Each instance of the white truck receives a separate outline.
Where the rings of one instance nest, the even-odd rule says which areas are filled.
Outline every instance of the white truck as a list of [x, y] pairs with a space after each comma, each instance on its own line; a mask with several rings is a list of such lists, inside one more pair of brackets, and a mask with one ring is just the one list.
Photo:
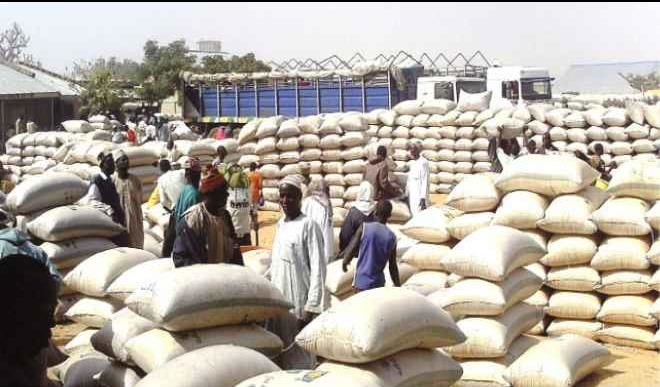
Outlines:
[[551, 86], [552, 79], [547, 69], [538, 67], [506, 66], [504, 67], [491, 67], [487, 69], [486, 78], [455, 76], [438, 76], [420, 77], [417, 81], [417, 100], [426, 100], [442, 98], [457, 101], [461, 91], [475, 93], [489, 91], [493, 92], [493, 101], [500, 99], [506, 99], [515, 105], [527, 102], [538, 102], [552, 99]]

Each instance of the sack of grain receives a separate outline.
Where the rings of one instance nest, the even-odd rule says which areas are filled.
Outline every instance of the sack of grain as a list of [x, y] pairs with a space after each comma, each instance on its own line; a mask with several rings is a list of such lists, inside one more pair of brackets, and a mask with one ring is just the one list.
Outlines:
[[650, 125], [655, 128], [660, 128], [660, 107], [656, 105], [644, 105], [643, 107], [644, 117], [646, 121]]
[[414, 245], [405, 252], [401, 258], [401, 262], [409, 264], [421, 270], [445, 270], [443, 263], [443, 258], [451, 251], [451, 247], [447, 245], [443, 245], [420, 243]]
[[565, 123], [565, 118], [573, 112], [570, 109], [560, 108], [547, 112], [545, 115], [546, 122], [553, 126], [558, 127], [562, 127], [566, 126]]
[[113, 222], [111, 218], [104, 213], [95, 208], [84, 206], [66, 206], [52, 209], [45, 212], [28, 224], [28, 229], [31, 234], [42, 240], [52, 242], [58, 242], [71, 239], [89, 237], [97, 237], [110, 238], [116, 236], [124, 230], [121, 226]]
[[625, 130], [625, 128], [617, 126], [613, 127], [610, 127], [606, 129], [606, 133], [609, 140], [619, 142], [624, 142], [628, 141], [628, 136]]
[[594, 187], [588, 187], [576, 194], [563, 195], [555, 198], [545, 212], [545, 218], [541, 220], [537, 223], [538, 227], [548, 232], [560, 234], [571, 234], [590, 235], [596, 233], [597, 229], [596, 225], [590, 219], [592, 212], [599, 208], [606, 201], [608, 194], [599, 189]]
[[557, 337], [569, 334], [578, 335], [593, 340], [595, 340], [596, 333], [604, 327], [603, 323], [596, 321], [573, 320], [559, 319], [555, 319], [550, 324], [546, 330], [546, 334], [550, 337]]
[[595, 319], [601, 307], [601, 301], [597, 294], [593, 293], [558, 291], [551, 295], [546, 312], [550, 316], [567, 319], [590, 320]]
[[87, 183], [78, 177], [70, 173], [49, 173], [45, 178], [33, 179], [23, 182], [16, 187], [7, 195], [6, 202], [6, 206], [12, 213], [19, 214], [27, 214], [48, 208], [71, 204], [80, 199], [87, 192]]
[[123, 306], [120, 302], [107, 298], [98, 298], [86, 297], [81, 299], [68, 309], [65, 315], [66, 318], [77, 323], [93, 328], [102, 328], [111, 317], [115, 313], [120, 310]]
[[119, 363], [112, 363], [105, 368], [102, 372], [94, 376], [97, 380], [99, 385], [105, 387], [135, 387], [141, 379], [140, 373], [133, 369], [125, 366]]
[[239, 144], [242, 145], [247, 143], [256, 139], [258, 130], [261, 120], [256, 119], [250, 121], [240, 129], [238, 139]]
[[447, 230], [452, 237], [456, 239], [461, 240], [465, 238], [476, 231], [490, 226], [495, 215], [491, 212], [481, 212], [479, 213], [468, 213], [456, 217], [447, 223]]
[[446, 228], [447, 219], [445, 216], [444, 211], [440, 208], [433, 207], [419, 213], [404, 225], [401, 230], [405, 235], [416, 240], [427, 243], [442, 243], [449, 240], [450, 236]]
[[[456, 273], [460, 275], [477, 277], [493, 281], [502, 281], [517, 268], [536, 262], [545, 254], [545, 250], [534, 240], [523, 232], [505, 226], [490, 226], [474, 232], [458, 243], [446, 257], [444, 263], [448, 271]], [[484, 251], [482, 246], [490, 246], [488, 250]]]
[[616, 345], [651, 350], [656, 350], [654, 335], [655, 333], [655, 328], [638, 326], [633, 326], [609, 324], [605, 324], [604, 328], [595, 333], [596, 339], [605, 343]]
[[67, 355], [72, 356], [78, 353], [94, 351], [93, 350], [91, 342], [91, 337], [99, 330], [95, 329], [86, 329], [78, 334], [66, 344], [63, 348], [64, 351]]
[[406, 100], [408, 101], [403, 101], [394, 106], [393, 109], [397, 114], [402, 115], [407, 115], [416, 116], [422, 112], [422, 106], [424, 102], [420, 100]]
[[132, 338], [157, 327], [156, 324], [135, 314], [128, 309], [124, 308], [111, 316], [104, 326], [91, 337], [91, 343], [94, 349], [108, 356], [129, 364], [132, 363], [125, 345]]
[[445, 204], [463, 211], [470, 212], [475, 212], [488, 211], [494, 209], [500, 201], [501, 195], [493, 183], [493, 178], [489, 175], [475, 175], [462, 181], [461, 183], [457, 185], [447, 198]]
[[615, 170], [612, 175], [612, 179], [608, 188], [609, 193], [616, 196], [629, 196], [647, 200], [655, 200], [660, 199], [660, 161], [643, 161], [639, 160], [626, 163]]
[[609, 108], [605, 113], [602, 118], [604, 124], [608, 126], [617, 126], [621, 127], [627, 125], [629, 118], [625, 109], [619, 108]]
[[546, 282], [545, 280], [546, 285], [556, 290], [570, 291], [587, 292], [591, 291], [600, 284], [600, 276], [598, 272], [589, 266], [566, 266], [564, 267], [555, 267], [551, 268], [547, 275]]
[[423, 102], [421, 109], [422, 112], [426, 114], [439, 114], [443, 115], [456, 108], [456, 103], [450, 100], [444, 99], [436, 99], [432, 100], [427, 100]]
[[598, 247], [594, 238], [590, 236], [574, 235], [567, 235], [555, 234], [550, 239], [547, 246], [548, 253], [539, 261], [544, 265], [549, 266], [560, 266], [588, 264], [596, 253]]
[[480, 93], [469, 93], [463, 90], [460, 94], [457, 109], [462, 112], [474, 111], [479, 112], [488, 109], [492, 96], [492, 91], [488, 91]]
[[645, 215], [649, 208], [648, 204], [642, 200], [634, 198], [613, 198], [604, 203], [601, 208], [596, 211], [591, 215], [599, 230], [610, 235], [623, 236], [641, 236], [651, 233], [651, 228], [645, 220]]
[[646, 256], [649, 249], [649, 242], [647, 238], [643, 237], [608, 237], [603, 240], [591, 262], [591, 266], [595, 269], [600, 271], [613, 270], [643, 270], [650, 268], [650, 263]]
[[235, 325], [208, 329], [175, 333], [159, 329], [153, 329], [132, 337], [125, 345], [124, 349], [130, 356], [131, 360], [147, 373], [154, 371], [166, 363], [187, 353], [203, 348], [218, 345], [231, 345], [248, 348], [257, 351], [270, 358], [274, 357], [279, 354], [282, 348], [282, 341], [275, 335], [256, 325]]
[[447, 284], [447, 273], [438, 271], [422, 271], [414, 274], [403, 283], [402, 288], [413, 291], [421, 295], [426, 296], [439, 290], [446, 288]]
[[114, 248], [94, 255], [80, 264], [64, 278], [64, 282], [68, 287], [86, 295], [97, 297], [103, 297], [107, 295], [106, 288], [120, 275], [125, 271], [138, 264], [151, 260], [157, 259], [157, 257], [150, 253], [143, 250], [128, 248]]
[[489, 316], [495, 316], [503, 313], [515, 304], [530, 297], [541, 288], [543, 280], [524, 268], [518, 268], [499, 284], [475, 278], [464, 278], [448, 289], [442, 305], [443, 309], [454, 315]]
[[608, 297], [603, 303], [600, 311], [597, 316], [598, 320], [605, 323], [622, 324], [641, 326], [656, 326], [657, 322], [656, 318], [651, 313], [651, 308], [656, 297], [636, 295], [621, 295]]
[[126, 270], [122, 273], [106, 288], [105, 293], [111, 297], [122, 301], [128, 298], [132, 293], [143, 285], [148, 284], [156, 280], [164, 273], [174, 269], [174, 265], [171, 258], [149, 260], [138, 264]]
[[546, 198], [538, 194], [527, 191], [514, 191], [503, 196], [501, 204], [497, 210], [492, 223], [519, 229], [531, 229], [536, 227], [536, 223], [544, 217], [544, 213], [549, 203]]
[[80, 238], [57, 243], [47, 242], [39, 245], [46, 253], [53, 264], [59, 269], [65, 269], [73, 267], [94, 254], [107, 250], [116, 248], [117, 246], [109, 240], [101, 238]]
[[505, 192], [517, 190], [527, 190], [544, 195], [553, 196], [568, 193], [575, 193], [592, 184], [599, 174], [585, 162], [574, 157], [568, 157], [552, 155], [527, 155], [512, 161], [498, 178], [495, 183], [496, 187]]
[[[181, 331], [248, 322], [259, 321], [279, 315], [290, 307], [278, 290], [266, 280], [244, 267], [225, 264], [199, 265], [182, 268], [164, 273], [155, 282], [147, 284], [134, 292], [126, 301], [126, 305], [136, 313], [160, 324], [166, 329], [173, 331]], [[244, 304], [245, 300], [251, 300], [249, 304]], [[242, 286], [238, 284], [250, 284], [250, 286]]]
[[[278, 367], [265, 356], [251, 349], [230, 345], [214, 345], [187, 353], [176, 358], [150, 373], [138, 383], [137, 387], [179, 387], [183, 386], [198, 387], [204, 386], [233, 387], [243, 381], [255, 376], [271, 372], [279, 371]], [[187, 369], [195, 369], [194, 373], [180, 372]]]
[[601, 273], [601, 281], [600, 285], [596, 286], [595, 290], [601, 293], [609, 295], [638, 295], [645, 294], [651, 291], [650, 283], [652, 274], [649, 270], [622, 270], [620, 271], [610, 271]]
[[[298, 345], [311, 352], [328, 359], [350, 363], [363, 363], [376, 360], [406, 349], [417, 348], [433, 348], [456, 344], [466, 339], [449, 315], [440, 309], [433, 306], [425, 297], [407, 290], [396, 288], [380, 288], [359, 293], [321, 315], [310, 323], [296, 338]], [[402, 331], [399, 327], [405, 322], [407, 329]]]
[[468, 317], [458, 321], [457, 325], [468, 339], [462, 343], [445, 349], [452, 357], [471, 358], [495, 358], [505, 356], [512, 342], [524, 332], [536, 325], [543, 317], [543, 309], [520, 303], [508, 309], [504, 314], [493, 318], [481, 317]]
[[93, 129], [87, 121], [83, 120], [68, 120], [61, 123], [61, 124], [65, 131], [73, 133], [86, 133], [92, 131]]
[[514, 386], [543, 386], [548, 387], [571, 386], [575, 385], [581, 380], [593, 372], [605, 366], [610, 359], [609, 351], [603, 346], [598, 344], [594, 341], [580, 336], [570, 334], [560, 337], [543, 341], [527, 351], [508, 368], [505, 378]]

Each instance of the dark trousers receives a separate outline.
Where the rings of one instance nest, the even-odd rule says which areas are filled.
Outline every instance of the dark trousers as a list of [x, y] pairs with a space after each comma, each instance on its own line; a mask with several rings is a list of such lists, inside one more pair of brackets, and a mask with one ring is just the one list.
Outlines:
[[252, 244], [251, 237], [251, 233], [247, 232], [249, 233], [247, 233], [241, 237], [239, 237], [238, 236], [237, 241], [240, 246], [251, 246]]

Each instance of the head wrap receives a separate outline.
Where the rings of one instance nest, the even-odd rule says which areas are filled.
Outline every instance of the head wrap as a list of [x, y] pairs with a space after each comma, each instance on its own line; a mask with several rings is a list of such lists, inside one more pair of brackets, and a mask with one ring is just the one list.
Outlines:
[[193, 171], [201, 171], [201, 165], [199, 160], [195, 157], [189, 157], [183, 161], [182, 165], [184, 169], [189, 169]]
[[372, 184], [366, 181], [365, 181], [360, 184], [359, 188], [359, 192], [357, 200], [354, 205], [355, 208], [361, 212], [366, 216], [372, 214], [375, 208], [376, 204], [374, 201], [374, 192]]
[[207, 173], [202, 179], [200, 185], [200, 194], [206, 194], [222, 188], [226, 188], [226, 181], [224, 175], [214, 168], [210, 168]]
[[302, 192], [302, 178], [301, 176], [296, 174], [292, 174], [287, 176], [281, 180], [279, 186], [280, 188], [285, 185], [288, 185], [293, 187], [297, 189], [301, 192]]
[[116, 164], [118, 168], [123, 164], [125, 163], [126, 167], [130, 167], [130, 162], [129, 158], [124, 151], [119, 151], [115, 160], [115, 164]]
[[328, 186], [327, 182], [323, 178], [317, 179], [311, 181], [308, 188], [308, 195], [314, 198], [322, 204], [323, 206], [331, 208], [330, 199], [327, 192]]

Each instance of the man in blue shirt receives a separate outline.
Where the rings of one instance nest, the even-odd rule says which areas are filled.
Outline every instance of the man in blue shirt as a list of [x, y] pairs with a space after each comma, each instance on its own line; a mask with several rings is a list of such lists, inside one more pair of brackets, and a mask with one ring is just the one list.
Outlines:
[[389, 201], [383, 200], [377, 203], [375, 214], [376, 221], [365, 223], [359, 228], [344, 251], [340, 252], [340, 257], [343, 261], [342, 265], [344, 273], [348, 271], [348, 266], [357, 252], [358, 259], [355, 277], [353, 286], [356, 292], [364, 291], [385, 286], [384, 268], [389, 263], [390, 275], [395, 286], [401, 286], [396, 259], [396, 251], [397, 243], [395, 234], [385, 225], [392, 214], [392, 205]]

